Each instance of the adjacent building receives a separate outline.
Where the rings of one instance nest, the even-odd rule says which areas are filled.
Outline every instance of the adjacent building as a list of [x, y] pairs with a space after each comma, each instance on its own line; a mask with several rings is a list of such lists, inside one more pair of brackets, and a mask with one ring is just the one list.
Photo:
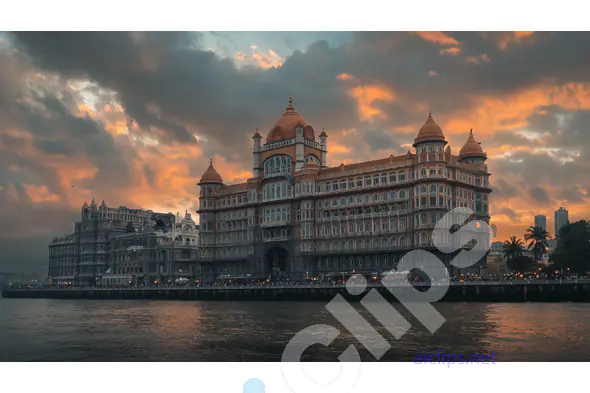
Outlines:
[[568, 210], [563, 207], [560, 207], [559, 209], [554, 212], [555, 233], [555, 237], [559, 237], [559, 232], [563, 226], [565, 226], [569, 221], [569, 215]]
[[[413, 150], [406, 153], [348, 165], [328, 166], [328, 135], [324, 130], [317, 136], [313, 127], [298, 113], [290, 99], [286, 110], [264, 138], [257, 130], [253, 136], [253, 177], [240, 184], [226, 185], [211, 161], [199, 182], [199, 214], [201, 234], [200, 263], [204, 277], [212, 279], [221, 275], [277, 279], [284, 277], [296, 280], [325, 275], [355, 272], [379, 272], [391, 269], [408, 250], [420, 248], [435, 251], [432, 239], [432, 230], [444, 214], [454, 207], [470, 207], [475, 213], [475, 217], [489, 223], [489, 196], [491, 191], [485, 153], [471, 131], [458, 154], [453, 154], [442, 130], [430, 113], [414, 139]], [[445, 262], [450, 262], [450, 255], [443, 255]]]
[[[49, 246], [49, 264], [48, 275], [51, 283], [57, 285], [94, 285], [102, 283], [104, 276], [108, 276], [120, 284], [128, 281], [143, 283], [161, 280], [167, 280], [186, 275], [180, 272], [189, 259], [195, 264], [198, 244], [198, 229], [188, 212], [183, 219], [170, 213], [158, 213], [150, 210], [132, 209], [122, 206], [115, 208], [108, 207], [104, 201], [99, 205], [93, 200], [90, 205], [85, 202], [81, 210], [81, 220], [74, 224], [74, 232], [55, 238]], [[191, 266], [188, 270], [196, 272], [195, 266]], [[119, 275], [116, 281], [112, 275]]]
[[534, 225], [535, 227], [539, 227], [546, 231], [547, 229], [547, 220], [545, 215], [537, 215], [535, 216], [534, 217]]

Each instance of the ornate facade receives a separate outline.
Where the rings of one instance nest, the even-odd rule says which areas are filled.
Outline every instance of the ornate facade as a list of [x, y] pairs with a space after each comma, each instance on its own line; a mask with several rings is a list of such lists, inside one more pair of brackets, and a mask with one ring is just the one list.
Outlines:
[[186, 277], [188, 272], [195, 277], [199, 272], [197, 267], [198, 229], [188, 212], [183, 219], [170, 213], [157, 213], [150, 210], [132, 209], [122, 206], [115, 208], [109, 208], [104, 201], [99, 205], [93, 200], [90, 206], [85, 202], [81, 210], [81, 220], [74, 224], [74, 232], [54, 239], [49, 246], [49, 278], [55, 285], [87, 285], [92, 286], [102, 283], [103, 277], [116, 275], [120, 285], [123, 279], [146, 284], [155, 281], [165, 282], [181, 277]]
[[201, 232], [200, 260], [204, 277], [214, 279], [220, 275], [265, 278], [287, 277], [298, 280], [334, 272], [379, 272], [391, 269], [406, 251], [418, 248], [433, 249], [431, 235], [435, 224], [451, 208], [465, 206], [475, 211], [475, 217], [489, 223], [489, 195], [491, 191], [485, 153], [470, 131], [466, 142], [457, 155], [453, 155], [442, 130], [430, 114], [414, 140], [414, 151], [365, 162], [331, 167], [327, 166], [328, 136], [323, 130], [317, 140], [314, 130], [295, 109], [290, 98], [286, 110], [269, 132], [264, 140], [257, 130], [253, 137], [253, 177], [240, 184], [226, 185], [211, 161], [199, 182], [199, 213]]

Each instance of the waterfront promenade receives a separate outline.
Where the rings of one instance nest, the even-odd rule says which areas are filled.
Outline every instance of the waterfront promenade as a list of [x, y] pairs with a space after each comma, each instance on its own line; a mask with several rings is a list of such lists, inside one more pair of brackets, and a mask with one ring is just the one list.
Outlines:
[[[3, 298], [47, 298], [70, 299], [145, 299], [210, 300], [329, 300], [339, 293], [351, 301], [361, 300], [362, 296], [354, 296], [349, 294], [344, 284], [317, 283], [313, 284], [222, 285], [199, 286], [127, 288], [75, 288], [53, 289], [27, 289], [7, 288], [2, 292]], [[440, 301], [481, 301], [494, 302], [551, 301], [567, 301], [590, 302], [590, 279], [573, 279], [571, 280], [534, 280], [450, 282], [447, 293]], [[369, 282], [364, 293], [375, 289], [391, 302], [396, 300], [387, 289], [378, 282]], [[400, 285], [401, 290], [411, 292], [419, 290], [427, 291], [429, 286], [443, 286], [447, 283], [412, 283], [413, 287]]]

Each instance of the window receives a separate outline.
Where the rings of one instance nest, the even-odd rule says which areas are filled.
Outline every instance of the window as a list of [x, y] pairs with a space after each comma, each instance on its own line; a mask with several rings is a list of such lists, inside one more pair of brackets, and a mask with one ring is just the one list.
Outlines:
[[433, 184], [430, 187], [430, 193], [436, 193], [437, 191], [437, 186]]
[[426, 169], [424, 167], [421, 171], [421, 177], [426, 177], [427, 173]]
[[429, 172], [430, 176], [431, 177], [435, 177], [436, 175], [436, 169], [432, 168], [431, 168]]
[[405, 199], [406, 195], [405, 197], [405, 192], [406, 191], [402, 190], [399, 193], [399, 199]]
[[363, 179], [361, 178], [357, 178], [356, 182], [356, 186], [357, 188], [361, 188], [363, 185]]
[[365, 186], [371, 186], [371, 178], [372, 177], [369, 176], [365, 177]]
[[354, 179], [349, 179], [348, 182], [348, 189], [353, 189], [355, 184]]
[[379, 185], [379, 177], [380, 176], [376, 175], [373, 178], [373, 184], [375, 185]]
[[405, 173], [399, 173], [398, 176], [398, 181], [401, 182], [405, 181]]
[[389, 182], [391, 183], [395, 183], [396, 181], [396, 174], [390, 174], [389, 177]]

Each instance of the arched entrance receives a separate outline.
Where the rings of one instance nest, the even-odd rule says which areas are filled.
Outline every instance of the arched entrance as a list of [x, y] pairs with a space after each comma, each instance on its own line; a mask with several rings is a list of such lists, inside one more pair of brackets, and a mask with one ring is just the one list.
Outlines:
[[280, 247], [275, 247], [268, 252], [266, 262], [269, 273], [269, 277], [271, 281], [278, 281], [283, 280], [287, 278], [288, 258], [288, 252], [284, 249]]

